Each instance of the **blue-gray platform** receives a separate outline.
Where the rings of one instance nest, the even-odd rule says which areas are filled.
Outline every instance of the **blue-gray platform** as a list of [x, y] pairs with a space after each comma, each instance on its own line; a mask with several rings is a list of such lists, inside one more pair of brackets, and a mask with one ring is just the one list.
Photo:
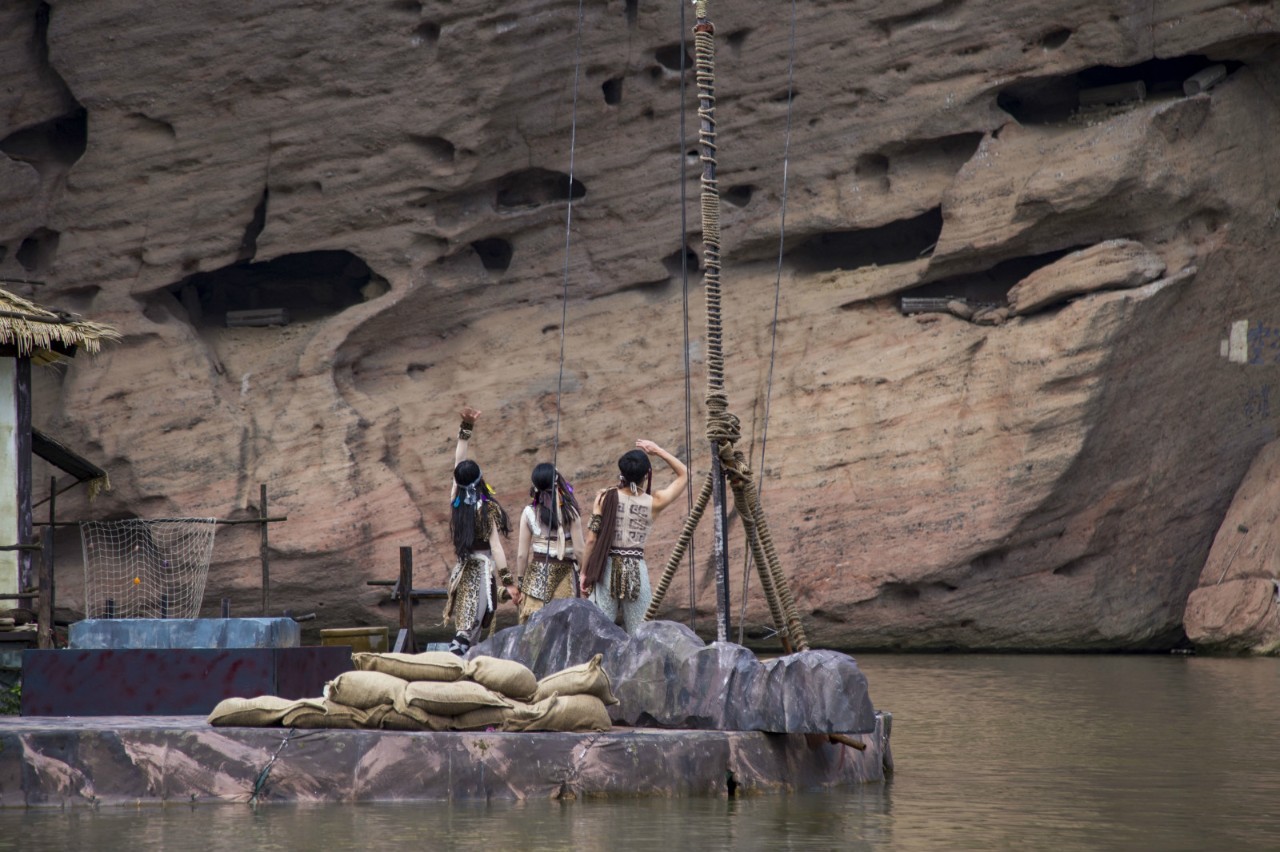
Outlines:
[[269, 618], [159, 619], [87, 619], [71, 624], [69, 631], [69, 648], [83, 650], [277, 648], [295, 648], [301, 646], [301, 628], [294, 619], [286, 617]]
[[320, 697], [324, 683], [351, 668], [349, 646], [300, 647], [301, 631], [293, 618], [232, 618], [224, 619], [96, 619], [71, 624], [68, 650], [25, 650], [23, 657], [22, 715], [71, 717], [125, 715], [140, 716], [207, 714], [223, 698], [264, 695], [298, 698]]

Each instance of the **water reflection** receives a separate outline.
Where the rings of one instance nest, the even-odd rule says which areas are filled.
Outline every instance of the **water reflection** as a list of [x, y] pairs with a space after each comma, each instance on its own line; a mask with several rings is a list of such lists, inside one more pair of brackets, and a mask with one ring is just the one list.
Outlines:
[[303, 806], [182, 805], [55, 812], [0, 810], [0, 850], [109, 849], [219, 850], [382, 847], [390, 844], [446, 850], [614, 850], [619, 849], [850, 850], [1184, 850], [1280, 848], [1280, 738], [1273, 716], [1280, 705], [1280, 661], [1148, 656], [861, 656], [876, 706], [894, 711], [893, 748], [898, 771], [890, 783], [830, 792], [720, 799], [663, 799]]

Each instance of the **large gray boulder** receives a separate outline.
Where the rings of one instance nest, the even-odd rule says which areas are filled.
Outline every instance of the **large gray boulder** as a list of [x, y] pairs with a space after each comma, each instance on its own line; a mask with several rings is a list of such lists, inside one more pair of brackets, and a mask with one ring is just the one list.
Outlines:
[[599, 653], [620, 703], [609, 709], [614, 723], [633, 726], [794, 733], [867, 733], [875, 730], [875, 716], [866, 678], [852, 657], [831, 650], [806, 651], [763, 662], [747, 649], [734, 643], [704, 643], [684, 625], [667, 621], [646, 622], [631, 636], [605, 618], [598, 608], [584, 600], [572, 599], [551, 603], [523, 625], [507, 629], [472, 649], [472, 655], [488, 655], [516, 660], [530, 667], [540, 677], [586, 662]]

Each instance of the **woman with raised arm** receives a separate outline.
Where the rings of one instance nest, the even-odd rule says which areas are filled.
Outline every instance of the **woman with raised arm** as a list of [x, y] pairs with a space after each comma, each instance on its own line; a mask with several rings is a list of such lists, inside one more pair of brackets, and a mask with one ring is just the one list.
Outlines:
[[514, 593], [519, 609], [519, 621], [521, 625], [551, 600], [577, 596], [579, 587], [579, 560], [585, 549], [580, 511], [572, 487], [551, 463], [539, 463], [532, 471], [531, 503], [524, 508], [519, 524], [519, 539], [516, 568], [518, 590]]
[[465, 406], [461, 414], [451, 492], [451, 535], [457, 562], [450, 574], [444, 623], [454, 623], [456, 632], [448, 650], [463, 657], [493, 619], [498, 593], [494, 580], [495, 567], [504, 587], [513, 586], [501, 539], [509, 533], [509, 521], [493, 490], [484, 479], [478, 464], [467, 458], [469, 441], [481, 411]]
[[[631, 635], [642, 621], [652, 596], [644, 550], [648, 535], [657, 516], [683, 493], [688, 481], [688, 472], [683, 462], [651, 441], [638, 439], [635, 449], [624, 454], [618, 461], [620, 473], [618, 485], [601, 491], [596, 498], [586, 537], [588, 555], [582, 578], [582, 589], [610, 620], [616, 621], [619, 607], [622, 611], [624, 629]], [[651, 494], [652, 470], [649, 455], [659, 456], [676, 475], [675, 480], [655, 494]]]

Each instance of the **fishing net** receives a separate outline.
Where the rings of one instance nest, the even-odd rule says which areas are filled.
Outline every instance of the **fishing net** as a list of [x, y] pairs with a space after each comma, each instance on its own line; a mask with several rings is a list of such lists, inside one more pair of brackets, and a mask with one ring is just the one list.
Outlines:
[[198, 616], [205, 588], [217, 521], [213, 518], [179, 518], [175, 519], [128, 519], [105, 521], [86, 521], [80, 523], [85, 569], [85, 610], [87, 618], [194, 618]]

